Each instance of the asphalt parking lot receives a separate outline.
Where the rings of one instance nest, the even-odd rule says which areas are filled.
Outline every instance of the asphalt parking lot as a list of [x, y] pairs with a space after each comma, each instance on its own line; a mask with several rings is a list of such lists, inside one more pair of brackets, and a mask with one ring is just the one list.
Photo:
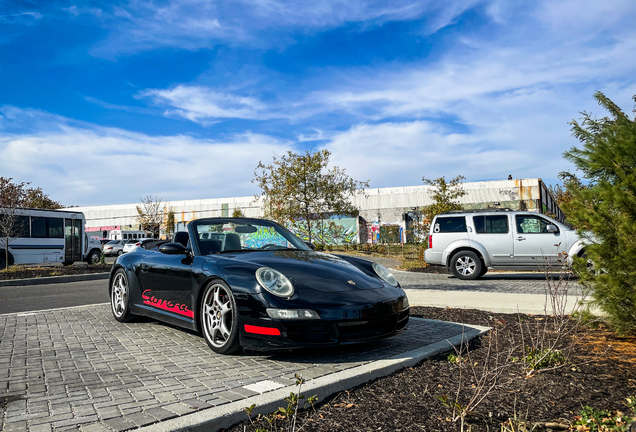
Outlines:
[[150, 320], [121, 324], [114, 320], [107, 303], [35, 312], [0, 315], [0, 390], [2, 431], [121, 431], [146, 426], [153, 430], [177, 430], [186, 426], [192, 430], [216, 430], [243, 418], [242, 408], [255, 403], [260, 409], [273, 411], [283, 404], [282, 399], [295, 389], [294, 374], [298, 373], [308, 380], [305, 389], [323, 397], [416, 363], [427, 356], [451, 348], [450, 342], [458, 344], [462, 337], [476, 337], [484, 328], [413, 318], [406, 333], [382, 341], [343, 348], [261, 355], [255, 354], [224, 356], [213, 353], [199, 335]]

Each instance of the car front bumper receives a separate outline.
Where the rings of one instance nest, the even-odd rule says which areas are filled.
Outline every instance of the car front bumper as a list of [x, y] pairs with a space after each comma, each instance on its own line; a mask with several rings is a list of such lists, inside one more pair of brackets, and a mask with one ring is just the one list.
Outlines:
[[352, 309], [351, 307], [331, 308], [328, 314], [321, 313], [321, 317], [328, 316], [327, 319], [303, 320], [280, 320], [243, 316], [239, 317], [240, 334], [241, 344], [244, 348], [257, 351], [293, 349], [344, 345], [372, 341], [396, 335], [405, 331], [407, 327], [409, 318], [409, 310], [408, 301], [405, 297], [377, 305], [367, 306]]

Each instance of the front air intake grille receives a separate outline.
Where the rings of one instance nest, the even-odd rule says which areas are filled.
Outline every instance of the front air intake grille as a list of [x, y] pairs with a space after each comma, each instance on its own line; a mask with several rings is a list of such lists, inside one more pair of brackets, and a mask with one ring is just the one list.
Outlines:
[[334, 324], [328, 323], [300, 323], [300, 324], [287, 325], [287, 335], [292, 342], [301, 343], [319, 344], [324, 343], [333, 343], [337, 341], [337, 336], [338, 334]]
[[409, 319], [409, 310], [407, 309], [399, 314], [396, 329], [397, 331], [401, 331], [405, 329], [408, 323]]
[[358, 325], [354, 322], [339, 323], [338, 327], [341, 341], [359, 341], [386, 335], [392, 333], [395, 329], [397, 321], [397, 316], [394, 316], [372, 321], [360, 321]]

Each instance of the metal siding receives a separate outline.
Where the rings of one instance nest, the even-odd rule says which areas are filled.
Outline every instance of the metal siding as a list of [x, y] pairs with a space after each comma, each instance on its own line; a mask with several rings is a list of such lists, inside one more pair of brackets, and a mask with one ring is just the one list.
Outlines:
[[[485, 203], [495, 203], [516, 202], [523, 198], [528, 209], [534, 209], [539, 198], [540, 179], [519, 179], [511, 180], [472, 182], [464, 183], [463, 188], [468, 194], [458, 199], [460, 204], [467, 205]], [[397, 209], [398, 213], [432, 204], [430, 196], [431, 186], [420, 185], [414, 186], [383, 188], [370, 188], [365, 191], [366, 196], [351, 196], [351, 202], [363, 211], [368, 210]], [[253, 196], [245, 197], [217, 198], [192, 200], [166, 201], [163, 205], [174, 210], [177, 221], [182, 222], [195, 218], [221, 216], [222, 204], [231, 203], [230, 208], [240, 207], [246, 217], [260, 217], [263, 213], [261, 206], [264, 199], [255, 200]], [[106, 206], [97, 206], [73, 208], [73, 211], [84, 212], [89, 227], [119, 225], [131, 225], [136, 223], [135, 218], [137, 203]]]

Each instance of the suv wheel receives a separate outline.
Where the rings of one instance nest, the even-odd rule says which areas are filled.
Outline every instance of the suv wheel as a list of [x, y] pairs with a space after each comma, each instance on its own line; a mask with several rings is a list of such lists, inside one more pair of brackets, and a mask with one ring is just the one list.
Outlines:
[[478, 255], [471, 251], [460, 251], [454, 255], [451, 259], [450, 265], [452, 273], [458, 278], [464, 280], [472, 280], [482, 276], [484, 267]]

